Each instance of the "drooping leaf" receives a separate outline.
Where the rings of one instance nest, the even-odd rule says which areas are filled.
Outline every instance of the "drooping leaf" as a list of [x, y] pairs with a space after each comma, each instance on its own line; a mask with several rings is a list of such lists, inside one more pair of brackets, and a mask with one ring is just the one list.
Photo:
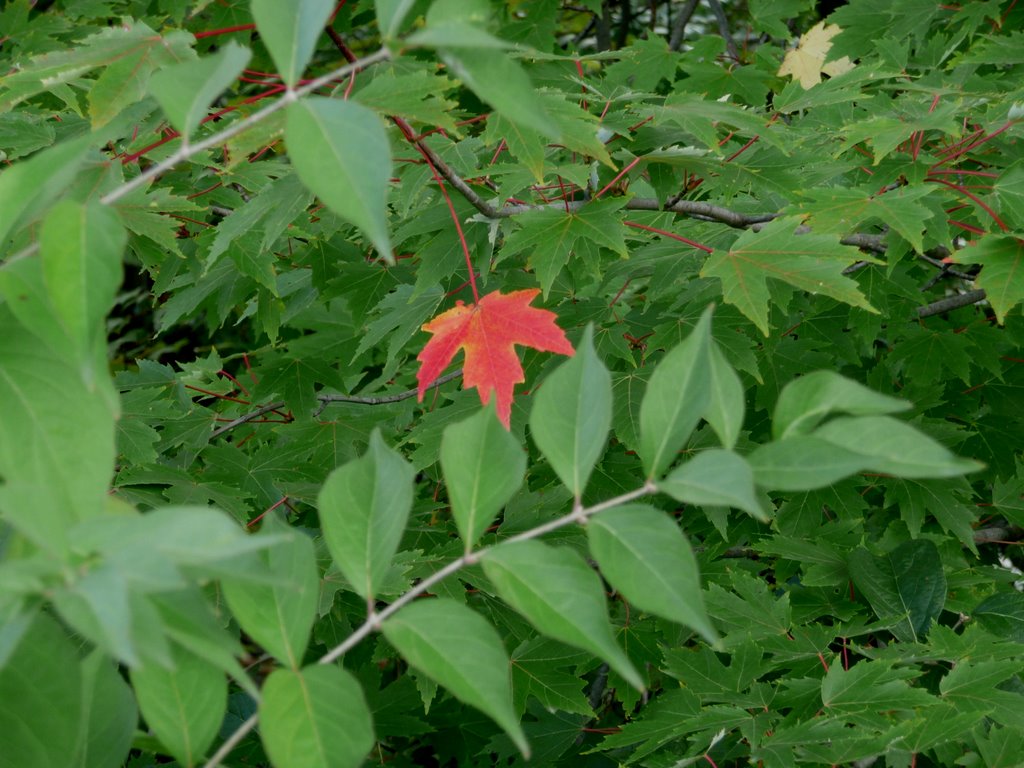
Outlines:
[[727, 506], [740, 509], [763, 521], [768, 520], [755, 492], [753, 469], [743, 457], [729, 450], [709, 449], [700, 453], [674, 470], [663, 480], [657, 483], [659, 489], [677, 500], [691, 504]]
[[821, 74], [835, 76], [850, 71], [854, 65], [846, 56], [826, 64], [825, 59], [832, 45], [831, 38], [839, 34], [842, 30], [837, 24], [827, 24], [822, 20], [801, 37], [800, 42], [796, 49], [787, 52], [777, 74], [781, 76], [789, 76], [798, 81], [804, 89], [808, 89], [821, 82]]
[[977, 239], [961, 250], [955, 252], [951, 259], [960, 264], [982, 264], [982, 269], [976, 280], [977, 287], [984, 289], [1000, 323], [1004, 323], [1008, 313], [1024, 299], [1024, 242], [1019, 236], [990, 234]]
[[711, 376], [709, 358], [711, 316], [713, 307], [709, 306], [689, 336], [662, 358], [652, 375], [640, 407], [640, 453], [649, 478], [657, 477], [674, 461], [676, 452], [682, 448], [705, 411], [710, 400]]
[[717, 343], [713, 341], [709, 346], [710, 388], [710, 401], [704, 416], [715, 432], [724, 447], [730, 450], [734, 447], [743, 424], [745, 412], [744, 389], [740, 378], [728, 361]]
[[283, 768], [353, 768], [362, 765], [374, 744], [374, 731], [370, 713], [360, 684], [351, 674], [338, 666], [316, 665], [297, 670], [279, 668], [272, 673], [263, 686], [259, 710], [261, 740], [274, 765]]
[[424, 325], [422, 329], [434, 335], [418, 355], [421, 366], [417, 374], [420, 402], [430, 384], [438, 378], [460, 349], [464, 349], [463, 386], [477, 388], [484, 406], [490, 401], [492, 389], [495, 395], [499, 420], [509, 428], [514, 385], [526, 380], [514, 348], [515, 344], [571, 356], [574, 351], [564, 333], [554, 322], [555, 314], [550, 311], [529, 307], [530, 302], [541, 292], [535, 288], [505, 294], [495, 291], [481, 298], [478, 304], [465, 305], [462, 301]]
[[512, 707], [508, 656], [494, 627], [470, 608], [451, 600], [420, 600], [404, 609], [382, 624], [384, 635], [406, 661], [446, 688], [460, 700], [479, 709], [492, 718], [503, 728], [526, 758], [531, 751]]
[[578, 500], [581, 496], [594, 466], [605, 450], [612, 412], [612, 387], [610, 374], [598, 357], [593, 345], [593, 326], [588, 326], [573, 358], [563, 364], [545, 380], [534, 400], [530, 420], [531, 435], [562, 481]]
[[335, 6], [333, 0], [298, 0], [285, 4], [272, 0], [252, 0], [251, 7], [253, 16], [262, 39], [270, 53], [286, 85], [293, 87], [301, 77], [315, 49], [317, 41]]
[[746, 457], [753, 470], [756, 484], [764, 489], [777, 490], [805, 491], [829, 486], [839, 480], [863, 469], [866, 461], [865, 457], [856, 452], [813, 436], [797, 436], [760, 445]]
[[768, 278], [782, 281], [812, 294], [820, 293], [871, 312], [877, 312], [860, 291], [855, 281], [841, 274], [844, 267], [866, 257], [855, 248], [839, 244], [839, 235], [797, 234], [798, 221], [790, 216], [773, 220], [758, 231], [746, 231], [726, 250], [716, 248], [701, 271], [702, 277], [716, 277], [721, 280], [724, 300], [740, 309], [765, 335], [769, 335], [768, 316], [769, 291], [766, 282]]
[[776, 404], [772, 427], [774, 437], [778, 440], [798, 435], [811, 433], [826, 416], [837, 412], [858, 416], [867, 415], [883, 415], [910, 409], [911, 403], [877, 393], [861, 384], [831, 371], [815, 371], [792, 381], [783, 388]]
[[385, 445], [379, 431], [375, 430], [371, 437], [368, 451], [362, 456], [334, 470], [324, 483], [317, 501], [325, 541], [336, 563], [356, 592], [369, 601], [376, 595], [390, 567], [404, 530], [413, 499], [414, 470], [401, 455]]
[[522, 446], [498, 421], [493, 407], [487, 407], [468, 419], [446, 427], [441, 441], [440, 460], [454, 517], [467, 551], [471, 549], [494, 520], [501, 509], [521, 486], [526, 469], [527, 460]]
[[616, 642], [609, 623], [604, 593], [599, 577], [574, 550], [556, 548], [534, 540], [529, 540], [501, 545], [489, 551], [483, 561], [485, 573], [497, 588], [501, 597], [524, 616], [541, 632], [553, 638], [593, 653], [607, 661], [613, 669], [638, 690], [644, 690], [643, 679]]
[[[310, 97], [288, 106], [285, 136], [291, 160], [304, 184], [337, 214], [362, 230], [384, 260], [391, 262], [393, 257], [387, 221], [386, 203], [392, 164], [390, 147], [385, 127], [376, 113], [352, 101]], [[332, 4], [326, 0], [328, 10]]]
[[112, 768], [123, 765], [129, 754], [138, 720], [138, 710], [133, 693], [117, 669], [104, 654], [94, 650], [82, 663], [82, 707], [88, 718], [81, 736], [80, 750], [73, 768]]
[[591, 552], [606, 579], [632, 603], [642, 609], [692, 628], [710, 643], [718, 642], [718, 636], [704, 608], [698, 566], [689, 543], [678, 526], [663, 512], [647, 505], [630, 504], [600, 513], [588, 521], [587, 534]]

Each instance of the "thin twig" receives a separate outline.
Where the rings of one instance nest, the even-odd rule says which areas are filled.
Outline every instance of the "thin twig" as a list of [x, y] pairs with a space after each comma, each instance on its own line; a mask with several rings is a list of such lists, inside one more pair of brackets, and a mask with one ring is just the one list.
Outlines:
[[720, 34], [725, 42], [726, 48], [729, 55], [733, 61], [739, 61], [739, 53], [728, 26], [728, 20], [720, 0], [709, 0], [709, 4], [716, 18]]
[[[379, 629], [383, 622], [406, 605], [427, 592], [431, 587], [467, 566], [475, 564], [495, 548], [495, 544], [464, 555], [418, 583], [382, 610], [373, 613], [341, 643], [320, 658], [318, 663], [323, 664], [333, 663], [370, 634]], [[581, 523], [595, 514], [657, 492], [657, 487], [649, 481], [641, 487], [588, 508], [574, 507], [572, 511], [552, 521], [506, 539], [498, 544], [504, 544], [538, 538], [546, 533], [577, 523]], [[203, 768], [216, 768], [237, 744], [256, 726], [259, 714], [253, 714], [221, 745]]]
[[669, 44], [669, 49], [674, 52], [678, 51], [682, 44], [684, 36], [685, 28], [696, 8], [699, 0], [688, 0], [686, 4], [673, 22]]
[[975, 304], [986, 299], [986, 292], [982, 289], [976, 289], [955, 296], [947, 297], [915, 309], [920, 319], [947, 312], [963, 307]]

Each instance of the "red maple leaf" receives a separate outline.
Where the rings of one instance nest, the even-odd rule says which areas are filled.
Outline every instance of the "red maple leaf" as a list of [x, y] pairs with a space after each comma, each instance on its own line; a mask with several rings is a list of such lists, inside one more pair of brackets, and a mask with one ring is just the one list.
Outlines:
[[421, 402], [425, 392], [449, 364], [459, 349], [464, 349], [463, 387], [477, 387], [483, 405], [489, 402], [492, 389], [496, 394], [497, 414], [504, 427], [509, 428], [514, 385], [526, 380], [514, 344], [571, 356], [575, 352], [564, 333], [555, 323], [556, 313], [528, 306], [540, 291], [536, 289], [514, 291], [506, 295], [496, 291], [485, 296], [475, 305], [458, 301], [456, 306], [423, 325], [422, 329], [434, 335], [416, 358], [422, 363], [418, 375], [418, 398]]

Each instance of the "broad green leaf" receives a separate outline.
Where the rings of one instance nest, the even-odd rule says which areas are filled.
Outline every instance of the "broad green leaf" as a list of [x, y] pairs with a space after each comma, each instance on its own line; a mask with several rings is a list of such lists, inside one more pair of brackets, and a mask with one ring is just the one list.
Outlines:
[[408, 663], [450, 691], [456, 698], [484, 712], [502, 727], [526, 758], [530, 756], [529, 746], [512, 706], [509, 676], [509, 657], [495, 628], [473, 610], [451, 599], [419, 600], [385, 621], [382, 628], [384, 635]]
[[664, 512], [647, 505], [631, 504], [605, 511], [591, 518], [586, 527], [590, 550], [609, 583], [637, 607], [694, 629], [710, 643], [717, 643], [718, 636], [706, 613], [703, 602], [698, 565], [688, 541], [676, 523]]
[[149, 89], [160, 104], [174, 128], [185, 137], [190, 137], [205, 116], [210, 105], [226, 88], [232, 84], [249, 61], [252, 53], [232, 40], [215, 53], [196, 61], [190, 61], [164, 68], [150, 78]]
[[82, 663], [82, 706], [87, 719], [81, 735], [80, 749], [73, 768], [116, 768], [123, 765], [128, 756], [138, 721], [138, 709], [131, 689], [108, 658], [95, 649]]
[[[973, 711], [989, 720], [1019, 730], [1024, 726], [1024, 699], [1016, 685], [1017, 676], [1022, 668], [1018, 659], [1001, 659], [997, 661], [975, 661], [965, 657], [957, 661], [954, 666], [939, 683], [939, 691], [943, 700], [953, 703], [959, 710]], [[1020, 766], [1020, 753], [1018, 749], [1014, 761], [1004, 764], [1008, 766]]]
[[848, 559], [850, 575], [857, 590], [865, 596], [880, 621], [895, 620], [890, 631], [903, 642], [916, 642], [926, 635], [930, 625], [940, 614], [946, 598], [946, 580], [938, 550], [929, 539], [917, 539], [905, 542], [884, 557], [873, 557], [863, 546], [851, 552]]
[[857, 248], [840, 244], [838, 235], [797, 234], [798, 219], [787, 217], [773, 220], [758, 231], [746, 231], [726, 250], [718, 249], [710, 256], [701, 272], [701, 277], [715, 277], [721, 280], [724, 300], [740, 309], [765, 335], [769, 336], [768, 315], [769, 292], [766, 279], [776, 279], [812, 294], [824, 294], [843, 302], [876, 313], [853, 279], [842, 275], [842, 270], [853, 263], [866, 258]]
[[52, 597], [54, 606], [64, 621], [77, 632], [118, 661], [133, 667], [141, 664], [140, 652], [136, 647], [129, 582], [122, 570], [113, 565], [105, 563], [91, 569], [74, 583], [55, 590]]
[[379, 431], [375, 430], [371, 437], [368, 450], [363, 456], [336, 469], [329, 475], [319, 494], [318, 508], [325, 541], [338, 567], [357, 593], [367, 600], [372, 600], [390, 568], [404, 530], [413, 499], [414, 470], [400, 455], [385, 445]]
[[640, 409], [640, 453], [648, 478], [658, 478], [675, 459], [676, 453], [683, 447], [710, 403], [711, 397], [710, 349], [711, 339], [710, 333], [712, 309], [710, 305], [704, 312], [696, 326], [687, 338], [664, 356], [657, 366], [649, 381]]
[[313, 623], [316, 618], [320, 582], [312, 540], [301, 533], [291, 530], [272, 517], [265, 524], [259, 535], [289, 533], [260, 553], [267, 570], [268, 583], [245, 579], [226, 578], [222, 582], [223, 592], [231, 611], [244, 631], [279, 661], [295, 669], [300, 668]]
[[813, 436], [797, 436], [760, 445], [746, 457], [752, 468], [756, 485], [767, 490], [786, 491], [805, 491], [829, 486], [839, 480], [864, 469], [866, 459], [860, 454]]
[[1024, 161], [1018, 160], [1003, 171], [993, 185], [995, 197], [999, 204], [999, 210], [1002, 218], [1013, 230], [1020, 231], [1024, 226]]
[[261, 38], [268, 50], [285, 84], [293, 88], [301, 77], [314, 52], [318, 40], [335, 6], [334, 0], [293, 0], [285, 4], [277, 0], [251, 0], [251, 11]]
[[97, 335], [105, 332], [104, 320], [122, 280], [121, 261], [126, 238], [121, 222], [111, 209], [94, 202], [83, 205], [66, 199], [54, 206], [44, 220], [40, 233], [41, 258], [46, 289], [55, 312], [83, 357], [88, 356]]
[[577, 499], [581, 497], [594, 466], [605, 450], [612, 413], [612, 388], [610, 374], [597, 355], [593, 345], [593, 325], [588, 325], [573, 357], [562, 365], [543, 382], [533, 401], [530, 419], [531, 434], [543, 454], [549, 461], [561, 480]]
[[44, 613], [39, 612], [0, 671], [0, 764], [7, 768], [30, 766], [34, 768], [66, 768], [76, 753], [81, 728], [87, 716], [82, 707], [83, 676], [77, 648], [57, 622]]
[[859, 454], [864, 457], [864, 469], [908, 478], [923, 477], [951, 477], [982, 469], [981, 463], [957, 457], [940, 444], [907, 424], [886, 416], [839, 417], [828, 422], [814, 431], [814, 438], [825, 440], [836, 446]]
[[262, 689], [259, 711], [261, 740], [275, 768], [355, 768], [363, 764], [375, 741], [371, 716], [360, 684], [350, 673], [338, 666], [314, 665], [300, 670], [278, 669], [271, 674]]
[[416, 3], [416, 0], [374, 0], [379, 29], [383, 38], [394, 38], [401, 29], [406, 16]]
[[[321, 199], [335, 213], [362, 230], [386, 261], [391, 262], [393, 257], [388, 230], [386, 204], [392, 164], [390, 147], [385, 127], [376, 113], [354, 102], [310, 96], [288, 107], [285, 136], [291, 160], [304, 184]], [[277, 0], [267, 0], [275, 5]]]
[[772, 428], [775, 440], [811, 433], [825, 417], [833, 413], [844, 413], [857, 416], [882, 415], [910, 409], [911, 403], [877, 393], [861, 384], [831, 371], [820, 370], [810, 373], [792, 381], [783, 388], [775, 407]]
[[8, 238], [14, 232], [17, 225], [24, 224], [65, 191], [75, 177], [88, 149], [89, 143], [88, 136], [63, 142], [5, 169], [0, 176], [0, 255], [6, 255], [9, 247]]
[[1024, 643], [1024, 594], [1017, 591], [1010, 592], [999, 592], [982, 601], [971, 613], [972, 617], [977, 619], [988, 631], [998, 636], [1020, 643]]
[[522, 484], [527, 464], [526, 455], [522, 446], [497, 419], [495, 407], [492, 403], [469, 418], [445, 428], [441, 443], [440, 460], [455, 521], [467, 552], [471, 549], [495, 519], [500, 511]]
[[[42, 549], [59, 554], [67, 550], [70, 530], [77, 521], [101, 515], [115, 459], [114, 436], [114, 413], [104, 390], [87, 390], [74, 366], [32, 338], [21, 325], [13, 321], [5, 307], [0, 307], [0, 403], [6, 404], [0, 424], [0, 517]], [[55, 468], [59, 468], [59, 482], [55, 481]]]
[[664, 479], [657, 483], [658, 489], [679, 501], [696, 505], [725, 506], [741, 509], [759, 520], [766, 521], [767, 517], [756, 495], [753, 469], [743, 457], [729, 450], [719, 449], [710, 449], [701, 452], [685, 463], [675, 469]]
[[724, 448], [731, 449], [735, 446], [743, 423], [745, 412], [744, 388], [738, 375], [726, 358], [716, 342], [712, 342], [709, 347], [710, 391], [710, 400], [704, 417], [714, 430]]
[[176, 646], [173, 653], [174, 668], [170, 669], [151, 664], [132, 670], [130, 676], [142, 714], [147, 724], [169, 753], [185, 766], [198, 766], [218, 732], [227, 708], [227, 679], [216, 666]]
[[847, 671], [838, 659], [830, 667], [821, 683], [821, 701], [828, 712], [838, 714], [853, 714], [863, 712], [876, 712], [888, 710], [911, 710], [933, 703], [932, 695], [921, 688], [912, 688], [907, 681], [918, 674], [914, 669], [893, 667], [891, 663], [878, 660], [864, 660], [850, 666]]
[[954, 252], [953, 261], [962, 264], [982, 264], [982, 269], [976, 280], [976, 285], [985, 290], [987, 299], [991, 304], [1000, 323], [1004, 323], [1008, 313], [1024, 299], [1024, 242], [1019, 235], [1001, 235], [989, 234], [972, 241], [967, 247]]
[[502, 544], [486, 553], [483, 564], [486, 575], [495, 585], [500, 596], [544, 634], [603, 658], [613, 669], [638, 690], [644, 690], [643, 679], [616, 642], [609, 623], [604, 591], [599, 577], [575, 551], [562, 547], [556, 548], [534, 540]]

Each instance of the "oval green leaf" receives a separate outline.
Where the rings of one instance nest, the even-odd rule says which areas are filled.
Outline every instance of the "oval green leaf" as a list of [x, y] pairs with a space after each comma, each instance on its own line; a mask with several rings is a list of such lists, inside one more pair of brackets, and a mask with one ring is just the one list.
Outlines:
[[672, 463], [678, 450], [682, 448], [700, 419], [705, 413], [711, 400], [710, 347], [710, 327], [713, 307], [709, 305], [689, 336], [666, 355], [657, 366], [650, 380], [640, 408], [640, 455], [649, 478], [656, 478]]
[[292, 88], [298, 82], [314, 52], [317, 41], [331, 15], [335, 6], [334, 0], [292, 0], [285, 2], [278, 0], [251, 0], [251, 11], [261, 38], [266, 46], [285, 84]]
[[356, 592], [368, 600], [372, 599], [390, 567], [406, 525], [413, 498], [414, 469], [402, 456], [385, 445], [377, 429], [371, 436], [369, 448], [365, 455], [334, 470], [323, 485], [318, 498], [318, 505], [325, 542], [340, 570]]
[[543, 382], [534, 399], [530, 419], [530, 428], [534, 440], [561, 480], [579, 500], [596, 463], [606, 449], [612, 414], [612, 393], [611, 376], [597, 355], [593, 345], [593, 325], [588, 325], [574, 355]]
[[482, 711], [498, 723], [524, 755], [529, 758], [529, 747], [512, 705], [509, 674], [510, 660], [497, 632], [491, 624], [471, 609], [452, 600], [436, 599], [415, 602], [387, 620], [382, 627], [385, 636], [407, 662], [447, 689], [459, 700]]
[[387, 223], [386, 205], [392, 166], [391, 151], [385, 127], [376, 112], [350, 101], [310, 97], [288, 107], [285, 134], [290, 158], [302, 182], [336, 214], [362, 230], [386, 261], [394, 262]]
[[863, 469], [865, 464], [865, 457], [816, 437], [799, 436], [761, 445], [748, 455], [747, 459], [754, 472], [755, 483], [762, 488], [779, 491], [806, 491], [828, 486]]
[[743, 510], [763, 522], [767, 517], [756, 495], [753, 470], [743, 457], [731, 451], [722, 449], [709, 449], [698, 454], [691, 460], [673, 470], [666, 478], [657, 484], [659, 489], [679, 501], [699, 505], [727, 506]]
[[449, 426], [444, 430], [440, 451], [440, 459], [454, 518], [468, 552], [495, 519], [501, 509], [521, 486], [527, 463], [525, 451], [516, 439], [502, 426], [496, 415], [494, 401], [470, 418]]
[[745, 411], [744, 388], [738, 375], [726, 358], [717, 343], [712, 341], [709, 346], [710, 380], [710, 400], [704, 416], [725, 448], [730, 449], [734, 448], [743, 423]]
[[485, 573], [498, 590], [499, 595], [543, 633], [555, 639], [590, 652], [603, 659], [628, 682], [639, 690], [645, 689], [643, 679], [616, 642], [608, 617], [604, 590], [600, 578], [575, 551], [562, 547], [552, 547], [534, 540], [502, 544], [487, 552], [482, 561]]
[[363, 764], [375, 741], [371, 716], [361, 687], [352, 675], [339, 666], [315, 665], [299, 670], [278, 669], [269, 676], [262, 690], [259, 710], [261, 740], [275, 768], [354, 768]]
[[665, 512], [644, 504], [633, 504], [610, 509], [591, 518], [586, 528], [591, 552], [608, 582], [631, 602], [641, 609], [692, 628], [713, 645], [719, 638], [705, 611], [700, 584], [698, 564], [688, 541], [678, 526]]

